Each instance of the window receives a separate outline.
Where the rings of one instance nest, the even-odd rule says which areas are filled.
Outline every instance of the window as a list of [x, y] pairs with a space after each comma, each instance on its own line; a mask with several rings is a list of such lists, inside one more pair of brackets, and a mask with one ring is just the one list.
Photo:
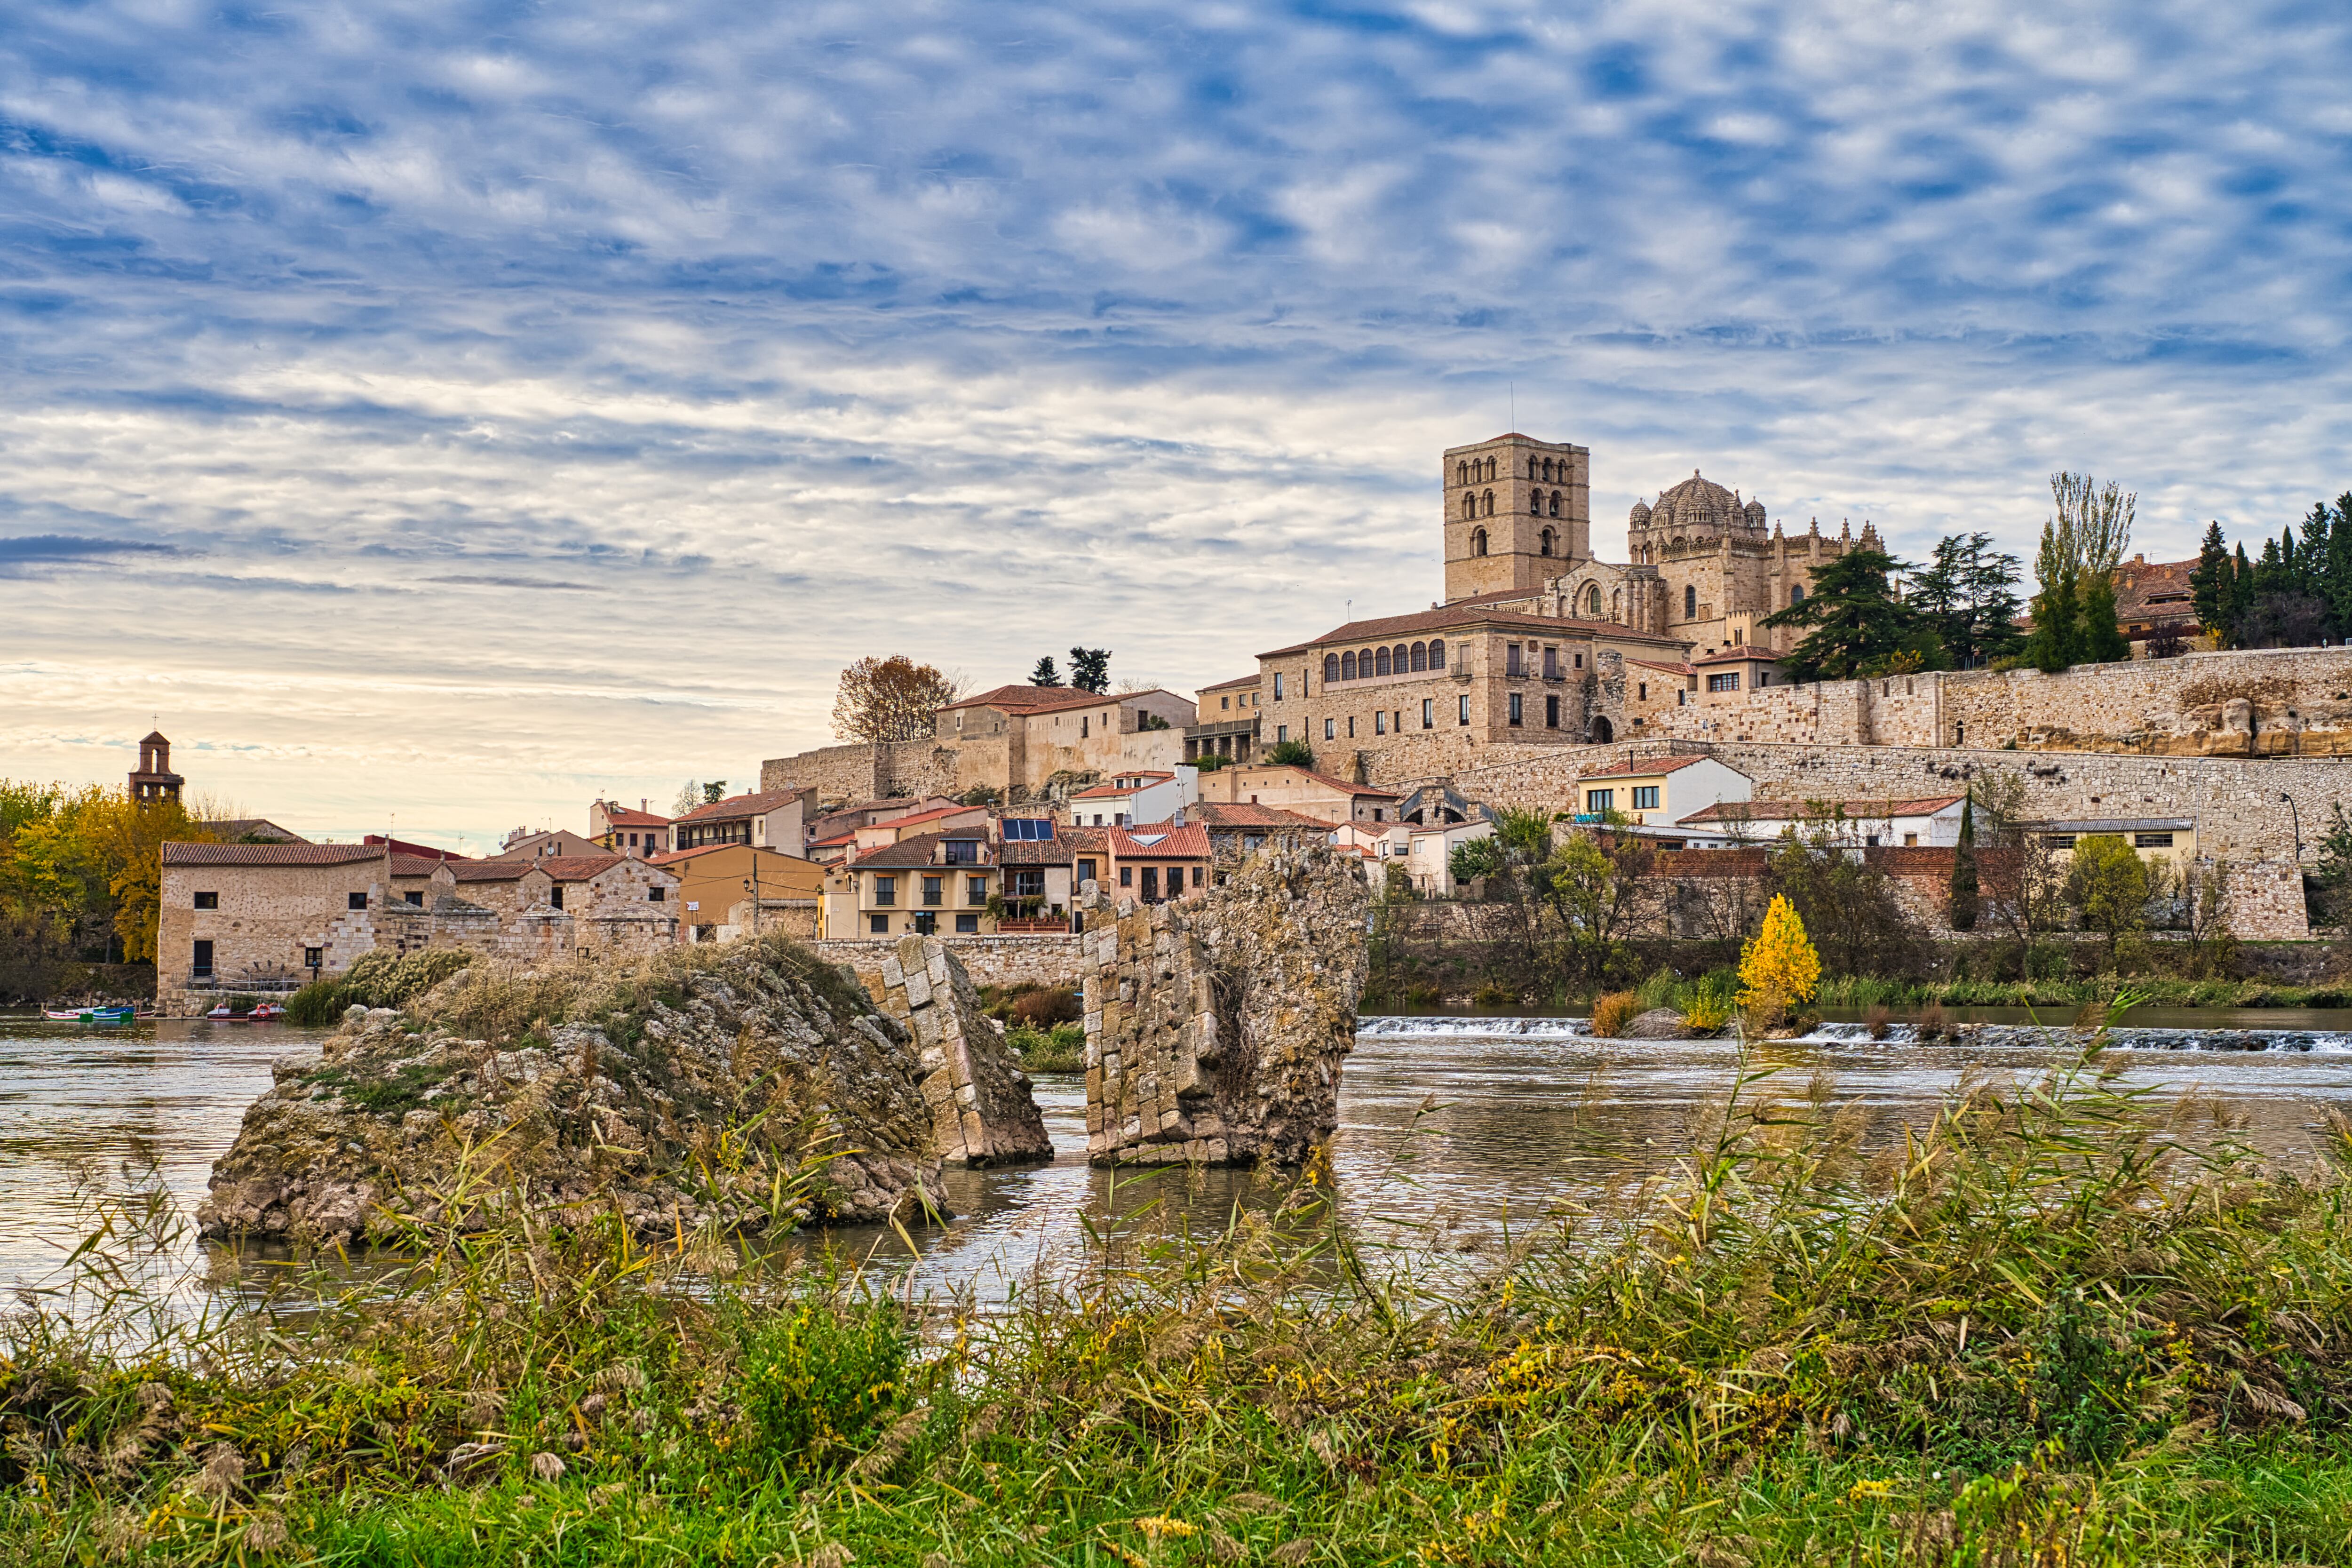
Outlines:
[[564, 889], [560, 885], [551, 886], [549, 896], [551, 907], [559, 910], [564, 909]]
[[1735, 691], [1739, 689], [1739, 676], [1738, 671], [1709, 674], [1706, 679], [1707, 690], [1715, 692]]
[[1276, 700], [1281, 700], [1285, 695], [1284, 675], [1277, 671], [1273, 677], [1273, 696]]
[[1557, 647], [1546, 646], [1542, 651], [1542, 672], [1545, 679], [1559, 679], [1560, 675]]
[[1352, 739], [1356, 737], [1356, 718], [1352, 714], [1347, 718], [1347, 732], [1348, 738]]
[[941, 863], [952, 865], [976, 865], [982, 862], [982, 846], [979, 840], [959, 840], [950, 839], [941, 842]]
[[406, 891], [403, 896], [404, 903], [408, 906], [421, 908], [425, 902], [422, 891]]
[[1220, 698], [1220, 710], [1230, 710], [1231, 700], [1229, 696]]
[[214, 966], [214, 942], [209, 940], [194, 941], [192, 949], [192, 975], [196, 978], [211, 978]]
[[1336, 721], [1328, 717], [1323, 722], [1324, 733], [1324, 738], [1328, 741], [1336, 739]]
[[1241, 839], [1244, 855], [1255, 854], [1262, 847], [1265, 842], [1265, 836], [1260, 834], [1244, 834]]
[[988, 897], [987, 878], [981, 876], [967, 877], [967, 904], [973, 907], [985, 906]]
[[964, 913], [955, 916], [955, 928], [957, 934], [971, 935], [978, 934], [980, 917], [976, 914]]
[[1685, 688], [1677, 687], [1675, 691], [1677, 706], [1686, 705], [1687, 691]]
[[937, 930], [937, 915], [928, 911], [919, 911], [911, 917], [911, 927], [916, 933], [926, 935], [934, 934]]
[[1445, 646], [1442, 639], [1433, 639], [1429, 645], [1429, 668], [1433, 671], [1445, 669]]
[[311, 946], [304, 948], [304, 966], [314, 971], [321, 970], [323, 963], [323, 951], [321, 947]]
[[1143, 868], [1140, 895], [1144, 902], [1156, 902], [1160, 900], [1159, 868], [1147, 866]]
[[351, 910], [364, 910], [367, 907], [367, 893], [353, 891], [347, 894], [347, 909]]
[[1286, 725], [1277, 725], [1276, 737], [1276, 743], [1279, 744], [1287, 742], [1289, 738]]
[[1133, 868], [1129, 866], [1120, 866], [1118, 882], [1121, 887], [1131, 887], [1133, 883]]
[[1905, 847], [1916, 847], [1918, 840], [1918, 835], [1915, 832], [1904, 834], [1903, 840]]
[[1507, 677], [1516, 678], [1523, 674], [1520, 645], [1515, 642], [1506, 645], [1506, 673]]
[[666, 901], [667, 889], [661, 886], [656, 885], [647, 888], [647, 901], [662, 902]]
[[2169, 832], [2146, 832], [2134, 835], [2135, 848], [2168, 848], [2173, 847], [2174, 836]]
[[1686, 585], [1684, 597], [1684, 618], [1688, 619], [1696, 618], [1697, 613], [1695, 585]]
[[1632, 807], [1637, 810], [1655, 810], [1660, 808], [1660, 785], [1633, 786], [1631, 792]]
[[868, 933], [879, 935], [887, 934], [889, 928], [889, 917], [884, 914], [873, 913], [868, 916]]
[[1613, 809], [1613, 788], [1588, 790], [1586, 806], [1588, 812], [1594, 813], [1605, 812]]
[[1327, 654], [1324, 662], [1324, 679], [1326, 687], [1342, 679], [1340, 659], [1339, 655]]
[[1080, 884], [1096, 879], [1096, 861], [1089, 858], [1080, 858], [1076, 863], [1077, 879]]
[[1457, 725], [1465, 726], [1470, 723], [1470, 698], [1468, 694], [1462, 694], [1457, 697]]
[[1192, 886], [1197, 889], [1204, 886], [1204, 868], [1195, 864], [1191, 870], [1191, 879]]
[[1375, 712], [1375, 734], [1387, 734], [1388, 727], [1387, 720], [1388, 716], [1386, 710], [1380, 710]]
[[1874, 833], [1865, 835], [1865, 847], [1881, 847], [1881, 836]]
[[1646, 682], [1637, 684], [1637, 700], [1646, 701]]
[[1375, 674], [1384, 677], [1393, 673], [1391, 650], [1384, 647], [1375, 651]]
[[1424, 699], [1422, 703], [1422, 728], [1426, 730], [1434, 728], [1434, 699]]
[[1539, 553], [1547, 558], [1554, 554], [1555, 537], [1554, 531], [1546, 528], [1541, 532], [1539, 542]]
[[1488, 552], [1488, 542], [1486, 531], [1483, 529], [1478, 529], [1472, 531], [1470, 554], [1474, 557], [1485, 557]]
[[1411, 669], [1415, 672], [1427, 670], [1427, 645], [1423, 643], [1416, 643], [1412, 646], [1410, 655]]
[[1790, 589], [1789, 601], [1791, 605], [1802, 603], [1805, 598], [1805, 588], [1801, 584], [1792, 584]]
[[1340, 666], [1341, 672], [1340, 679], [1344, 680], [1354, 680], [1358, 676], [1356, 654], [1351, 650], [1342, 656]]
[[[1016, 898], [1042, 898], [1045, 891], [1044, 869], [1032, 868], [1016, 870], [1013, 874], [1012, 892]], [[975, 902], [985, 902], [984, 886]]]
[[1508, 695], [1508, 724], [1513, 727], [1520, 727], [1523, 723], [1523, 694], [1515, 692]]
[[[1493, 516], [1495, 512], [1495, 498], [1491, 489], [1485, 491], [1482, 497], [1483, 506], [1483, 514], [1486, 516]], [[1481, 553], [1485, 552], [1482, 548]]]
[[1546, 705], [1546, 728], [1556, 729], [1559, 728], [1559, 698], [1556, 695], [1548, 695], [1545, 700]]
[[1560, 492], [1555, 491], [1550, 494], [1549, 503], [1549, 515], [1555, 518], [1560, 515], [1561, 496]]
[[897, 889], [897, 878], [892, 875], [877, 875], [873, 878], [874, 902], [880, 906], [895, 906]]
[[2075, 836], [2068, 834], [2045, 835], [2044, 842], [2045, 847], [2054, 850], [2072, 850], [2075, 846]]
[[1462, 502], [1462, 515], [1465, 520], [1476, 517], [1475, 493], [1465, 492]]
[[196, 891], [194, 895], [194, 908], [197, 910], [217, 910], [219, 906], [219, 897], [217, 891]]

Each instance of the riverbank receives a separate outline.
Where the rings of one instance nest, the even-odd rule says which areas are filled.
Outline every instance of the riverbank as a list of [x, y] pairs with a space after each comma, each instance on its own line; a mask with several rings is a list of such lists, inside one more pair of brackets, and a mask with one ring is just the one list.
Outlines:
[[79, 1322], [22, 1317], [7, 1330], [1, 1538], [28, 1560], [322, 1558], [355, 1562], [1210, 1563], [1694, 1561], [1711, 1568], [1848, 1560], [1999, 1563], [2333, 1561], [2352, 1483], [2352, 1190], [2333, 1166], [2273, 1175], [2174, 1145], [2166, 1112], [2088, 1066], [2026, 1092], [1979, 1089], [1891, 1152], [1865, 1152], [1853, 1115], [1811, 1098], [1718, 1108], [1679, 1176], [1518, 1239], [1466, 1271], [1431, 1272], [1445, 1234], [1381, 1250], [1339, 1227], [1312, 1175], [1220, 1234], [1108, 1226], [1086, 1261], [990, 1313], [866, 1292], [840, 1274], [733, 1269], [723, 1237], [690, 1235], [649, 1254], [593, 1213], [470, 1238], [413, 1226], [409, 1268], [393, 1281], [276, 1318], [183, 1324], [134, 1354], [135, 1300]]

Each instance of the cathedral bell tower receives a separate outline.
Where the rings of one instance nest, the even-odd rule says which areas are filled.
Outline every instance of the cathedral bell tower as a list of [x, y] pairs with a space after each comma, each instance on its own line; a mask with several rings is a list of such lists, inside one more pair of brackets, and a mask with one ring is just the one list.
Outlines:
[[1476, 444], [1447, 449], [1444, 454], [1445, 597], [1448, 602], [1503, 593], [1538, 594], [1547, 581], [1590, 557], [1589, 448], [1511, 434]]

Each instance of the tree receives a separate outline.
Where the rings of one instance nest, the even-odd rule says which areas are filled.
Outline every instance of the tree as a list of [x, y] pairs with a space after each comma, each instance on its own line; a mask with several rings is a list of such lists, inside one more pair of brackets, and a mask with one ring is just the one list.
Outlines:
[[1996, 552], [1990, 533], [1979, 532], [1940, 539], [1928, 567], [1914, 574], [1906, 601], [1934, 630], [1955, 668], [1977, 668], [2014, 652], [2023, 637], [2014, 624], [2022, 607], [2013, 589], [2020, 576], [2018, 558]]
[[1885, 552], [1857, 546], [1834, 559], [1817, 574], [1812, 593], [1802, 601], [1767, 616], [1760, 624], [1769, 627], [1805, 627], [1808, 634], [1782, 662], [1793, 680], [1842, 679], [1877, 673], [1892, 659], [1910, 655], [1919, 659], [1911, 668], [1940, 668], [1944, 653], [1926, 618], [1893, 595], [1889, 579], [1903, 567]]
[[162, 846], [167, 841], [212, 842], [213, 837], [179, 801], [140, 803], [121, 789], [89, 786], [70, 795], [58, 785], [38, 786], [0, 780], [0, 926], [15, 949], [10, 957], [41, 959], [79, 952], [90, 958], [147, 963], [154, 960], [160, 904]]
[[1307, 742], [1300, 740], [1288, 740], [1276, 742], [1265, 752], [1264, 760], [1267, 764], [1312, 768], [1314, 762], [1313, 753]]
[[726, 787], [725, 781], [707, 781], [702, 785], [702, 805], [715, 805], [724, 799]]
[[2340, 801], [2331, 803], [2332, 821], [2317, 846], [2317, 866], [2311, 878], [2316, 893], [2317, 912], [2322, 921], [2331, 925], [2352, 925], [2352, 819], [2348, 819]]
[[1108, 666], [1111, 650], [1074, 647], [1070, 650], [1070, 684], [1074, 689], [1097, 694], [1107, 692], [1109, 686]]
[[2090, 476], [2062, 472], [2050, 476], [2055, 510], [2043, 530], [2034, 572], [2040, 587], [2032, 611], [2033, 631], [2023, 655], [2040, 669], [2053, 673], [2083, 661], [2128, 658], [2131, 651], [2115, 614], [2113, 575], [2129, 539], [2137, 500], [2111, 480], [2102, 488]]
[[672, 817], [682, 817], [699, 807], [706, 800], [702, 785], [697, 781], [690, 779], [684, 783], [672, 806]]
[[1051, 655], [1040, 657], [1028, 678], [1031, 684], [1045, 687], [1058, 687], [1062, 685], [1062, 679], [1055, 659]]
[[1949, 885], [1948, 921], [1952, 930], [1961, 931], [1974, 931], [1979, 913], [1979, 892], [1974, 824], [1974, 794], [1972, 784], [1966, 795]]
[[2010, 934], [2016, 943], [2018, 979], [2031, 979], [2030, 963], [2035, 940], [2061, 916], [2054, 858], [2041, 835], [2032, 830], [2025, 816], [2030, 792], [2024, 776], [2015, 772], [1989, 772], [1974, 782], [1975, 804], [1984, 821], [1979, 863], [1980, 892], [1979, 921], [1989, 919]]
[[2210, 521], [2200, 544], [2198, 564], [2190, 575], [2191, 605], [2200, 627], [2220, 646], [2227, 646], [2233, 605], [2232, 584], [2234, 569], [2218, 521]]
[[895, 654], [887, 658], [866, 657], [842, 671], [834, 712], [835, 732], [845, 740], [882, 742], [926, 739], [932, 734], [937, 712], [958, 696], [954, 683], [937, 668]]
[[1786, 898], [1801, 917], [1804, 927], [1834, 973], [1855, 974], [1897, 974], [1914, 968], [1923, 933], [1904, 913], [1886, 872], [1867, 855], [1855, 853], [1856, 825], [1837, 808], [1808, 806], [1808, 816], [1798, 830], [1783, 836], [1767, 863], [1767, 880], [1775, 895]]
[[1627, 823], [1609, 819], [1601, 831], [1575, 831], [1541, 864], [1543, 896], [1558, 923], [1569, 967], [1587, 987], [1599, 985], [1629, 933], [1640, 927], [1662, 884], [1649, 875], [1655, 853], [1647, 842], [1621, 830]]
[[2084, 928], [2102, 934], [2105, 940], [2106, 968], [2114, 969], [2118, 942], [2124, 936], [2145, 930], [2151, 887], [2147, 865], [2121, 835], [2094, 834], [2078, 837], [2065, 880], [2066, 900], [2079, 913]]
[[1809, 1000], [1816, 994], [1822, 967], [1797, 910], [1786, 897], [1776, 896], [1768, 910], [1758, 936], [1743, 945], [1738, 973], [1741, 984], [1738, 1003], [1769, 1026], [1779, 1022], [1791, 1004]]
[[2078, 648], [2082, 660], [2089, 663], [2123, 662], [2132, 659], [2131, 645], [2119, 622], [2112, 573], [2086, 574], [2079, 608], [2080, 627]]

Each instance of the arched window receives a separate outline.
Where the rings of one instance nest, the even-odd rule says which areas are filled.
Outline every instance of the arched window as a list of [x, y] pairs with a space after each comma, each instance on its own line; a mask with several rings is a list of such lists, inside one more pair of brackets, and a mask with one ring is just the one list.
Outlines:
[[1354, 680], [1358, 676], [1356, 654], [1351, 650], [1341, 656], [1339, 663], [1340, 673], [1339, 679], [1343, 680]]
[[1474, 518], [1477, 515], [1476, 500], [1475, 493], [1465, 491], [1462, 504], [1462, 514], [1465, 519]]
[[1469, 472], [1469, 465], [1466, 459], [1457, 461], [1457, 483], [1466, 486], [1470, 482]]
[[1561, 496], [1559, 492], [1554, 491], [1550, 494], [1549, 516], [1557, 517], [1560, 515]]
[[1497, 477], [1498, 468], [1498, 459], [1489, 457], [1485, 463], [1485, 479], [1490, 482]]
[[1696, 615], [1696, 585], [1686, 585], [1684, 597], [1684, 616], [1685, 619], [1695, 619]]
[[1610, 618], [1612, 622], [1622, 622], [1622, 590], [1613, 591], [1611, 597]]
[[1482, 529], [1475, 530], [1471, 537], [1471, 554], [1475, 557], [1485, 557], [1488, 552], [1486, 531]]
[[1495, 511], [1495, 498], [1491, 489], [1485, 492], [1483, 497], [1484, 506], [1484, 516], [1493, 516]]
[[[1536, 457], [1530, 456], [1528, 462], [1528, 477], [1531, 480], [1538, 478], [1538, 462]], [[1544, 466], [1548, 468], [1548, 463]]]
[[1590, 741], [1596, 743], [1608, 743], [1613, 741], [1613, 728], [1609, 719], [1601, 715], [1594, 715], [1591, 721]]
[[1358, 674], [1360, 679], [1371, 679], [1375, 672], [1374, 650], [1366, 647], [1358, 654]]
[[1425, 671], [1427, 668], [1427, 646], [1423, 643], [1414, 643], [1411, 649], [1411, 668], [1416, 672]]
[[1801, 584], [1792, 584], [1790, 590], [1790, 604], [1792, 605], [1802, 603], [1805, 597], [1805, 590]]
[[1392, 651], [1392, 668], [1395, 673], [1402, 674], [1409, 672], [1409, 649], [1405, 644], [1394, 645]]
[[1342, 664], [1339, 655], [1327, 654], [1324, 663], [1324, 681], [1327, 686], [1345, 679], [1342, 673]]
[[1445, 646], [1442, 639], [1433, 639], [1429, 645], [1429, 667], [1431, 670], [1442, 670], [1445, 668]]
[[1585, 602], [1586, 618], [1597, 620], [1601, 617], [1601, 591], [1598, 584], [1589, 584], [1585, 591]]
[[1539, 552], [1542, 556], [1549, 557], [1554, 555], [1555, 541], [1555, 531], [1547, 528], [1540, 533]]
[[1376, 661], [1376, 673], [1381, 676], [1386, 676], [1392, 673], [1390, 648], [1383, 647], [1377, 651]]

